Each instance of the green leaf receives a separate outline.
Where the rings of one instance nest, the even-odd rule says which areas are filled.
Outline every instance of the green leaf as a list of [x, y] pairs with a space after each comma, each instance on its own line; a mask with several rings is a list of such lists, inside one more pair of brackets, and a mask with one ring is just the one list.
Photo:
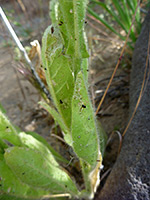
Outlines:
[[22, 182], [27, 184], [33, 187], [42, 189], [47, 190], [52, 193], [61, 193], [68, 192], [74, 195], [79, 193], [75, 185], [71, 179], [66, 172], [65, 172], [58, 167], [54, 166], [49, 160], [37, 151], [36, 151], [32, 149], [19, 147], [10, 147], [12, 148], [8, 148], [4, 156], [6, 163], [13, 172]]
[[15, 145], [21, 146], [21, 142], [20, 141], [17, 129], [15, 128], [7, 118], [4, 113], [4, 112], [0, 110], [0, 137], [2, 140], [6, 140], [12, 144]]
[[63, 38], [64, 44], [64, 55], [69, 56], [71, 57], [70, 67], [74, 73], [74, 78], [76, 78], [77, 73], [81, 70], [82, 60], [82, 58], [86, 58], [90, 56], [89, 55], [87, 49], [87, 45], [86, 41], [87, 41], [84, 29], [85, 21], [85, 13], [87, 2], [87, 0], [81, 0], [75, 1], [77, 0], [69, 1], [65, 0], [61, 1], [57, 0], [57, 2], [52, 0], [50, 5], [51, 16], [55, 24], [57, 24]]
[[77, 77], [74, 93], [72, 101], [72, 131], [73, 147], [75, 152], [78, 156], [81, 159], [87, 162], [90, 166], [91, 170], [94, 168], [97, 162], [99, 151], [98, 138], [93, 110], [88, 94], [84, 79], [83, 78], [83, 74], [80, 72]]
[[[50, 91], [50, 92], [56, 107], [58, 111], [61, 116], [63, 121], [69, 129], [71, 124], [71, 101], [73, 93], [74, 83], [73, 73], [72, 72], [70, 66], [70, 58], [67, 56], [63, 55], [63, 43], [61, 35], [57, 27], [49, 27], [45, 32], [43, 37], [42, 44], [43, 44], [42, 51], [43, 65], [44, 63], [45, 69], [46, 78]], [[54, 29], [53, 31], [50, 29]]]
[[50, 151], [55, 158], [57, 160], [61, 161], [65, 163], [68, 163], [68, 161], [62, 157], [59, 153], [54, 150], [52, 146], [50, 146], [46, 140], [41, 136], [38, 134], [34, 132], [27, 132], [25, 133], [32, 136], [40, 142], [44, 144], [42, 145], [45, 145]]
[[85, 58], [89, 57], [87, 50], [84, 33], [85, 16], [86, 6], [88, 1], [86, 0], [74, 0], [70, 1], [66, 0], [59, 0], [59, 10], [58, 23], [62, 22], [62, 24], [60, 26], [60, 30], [62, 34], [65, 39], [66, 54], [73, 56], [76, 58]]
[[42, 155], [48, 160], [52, 163], [51, 164], [57, 167], [58, 167], [58, 164], [54, 158], [52, 154], [46, 146], [41, 142], [36, 139], [31, 135], [27, 135], [26, 133], [22, 132], [20, 134], [19, 133], [20, 139], [24, 147], [28, 147], [29, 148], [37, 151]]
[[54, 25], [49, 26], [45, 31], [42, 39], [42, 61], [45, 68], [47, 64], [47, 61], [50, 66], [56, 57], [57, 58], [62, 52], [63, 48], [63, 42], [64, 44], [62, 36], [58, 28], [58, 26]]
[[40, 189], [39, 188], [37, 189], [33, 188], [28, 185], [21, 182], [13, 173], [10, 169], [5, 162], [4, 158], [2, 154], [0, 154], [0, 199], [5, 200], [17, 200], [32, 199], [36, 199], [44, 195], [48, 194], [48, 192]]
[[96, 120], [94, 115], [92, 106], [90, 101], [85, 83], [83, 74], [80, 72], [77, 76], [75, 88], [73, 97], [72, 102], [72, 130], [73, 148], [78, 157], [79, 157], [82, 170], [84, 178], [86, 190], [85, 194], [81, 194], [86, 198], [93, 197], [97, 187], [98, 186], [100, 181], [99, 178], [100, 169], [102, 162], [102, 158], [101, 153], [99, 150], [99, 140], [96, 125]]

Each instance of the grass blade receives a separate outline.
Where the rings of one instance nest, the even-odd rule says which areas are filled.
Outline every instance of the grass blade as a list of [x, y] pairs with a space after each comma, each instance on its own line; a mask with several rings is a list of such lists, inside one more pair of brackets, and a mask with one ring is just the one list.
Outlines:
[[122, 39], [124, 40], [124, 37], [120, 34], [117, 32], [116, 31], [113, 27], [109, 25], [109, 23], [100, 17], [99, 16], [98, 14], [93, 11], [93, 10], [88, 7], [87, 9], [90, 14], [100, 21], [110, 30], [117, 35]]

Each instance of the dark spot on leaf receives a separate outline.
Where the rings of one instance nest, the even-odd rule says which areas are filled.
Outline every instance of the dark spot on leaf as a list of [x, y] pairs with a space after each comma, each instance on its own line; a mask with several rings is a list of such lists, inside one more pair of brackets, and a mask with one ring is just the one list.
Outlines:
[[60, 21], [58, 25], [60, 26], [64, 24], [63, 21]]
[[10, 127], [6, 126], [6, 130], [7, 129]]
[[1, 188], [2, 184], [0, 184], [0, 186]]
[[86, 106], [84, 105], [82, 105], [82, 108], [86, 108]]
[[52, 25], [51, 30], [52, 35], [54, 32], [54, 27]]
[[77, 40], [75, 37], [75, 42]]
[[60, 104], [63, 104], [63, 102], [60, 98]]
[[87, 72], [89, 72], [89, 70], [87, 68]]
[[87, 21], [85, 21], [85, 24], [87, 24]]
[[47, 70], [47, 68], [43, 68], [46, 70]]
[[65, 185], [66, 188], [69, 186]]
[[24, 172], [21, 174], [24, 175], [26, 173]]

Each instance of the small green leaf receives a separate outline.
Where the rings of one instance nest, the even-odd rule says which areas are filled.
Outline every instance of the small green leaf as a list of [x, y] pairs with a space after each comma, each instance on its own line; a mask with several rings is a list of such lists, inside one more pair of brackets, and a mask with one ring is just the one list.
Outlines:
[[48, 192], [40, 189], [39, 188], [37, 189], [33, 188], [28, 185], [21, 182], [13, 173], [10, 169], [5, 162], [4, 158], [2, 154], [0, 154], [0, 199], [5, 200], [17, 200], [32, 199], [36, 199], [44, 195], [48, 194]]
[[29, 135], [25, 134], [27, 133], [22, 132], [19, 134], [20, 138], [20, 139], [23, 145], [24, 146], [37, 151], [42, 155], [48, 160], [52, 163], [51, 164], [58, 167], [58, 164], [54, 158], [52, 154], [46, 146], [42, 143], [36, 139], [33, 136]]
[[46, 140], [41, 136], [38, 134], [34, 132], [27, 132], [25, 133], [32, 136], [48, 148], [55, 158], [57, 160], [61, 161], [65, 163], [68, 163], [68, 161], [62, 157], [59, 153], [54, 150], [52, 146], [50, 146]]
[[4, 156], [6, 163], [13, 172], [22, 182], [27, 184], [33, 187], [40, 188], [45, 190], [45, 189], [53, 193], [61, 193], [68, 192], [74, 195], [79, 193], [75, 185], [67, 173], [62, 170], [58, 167], [52, 165], [52, 163], [45, 157], [37, 151], [31, 149], [19, 147], [10, 147], [12, 148], [8, 148]]

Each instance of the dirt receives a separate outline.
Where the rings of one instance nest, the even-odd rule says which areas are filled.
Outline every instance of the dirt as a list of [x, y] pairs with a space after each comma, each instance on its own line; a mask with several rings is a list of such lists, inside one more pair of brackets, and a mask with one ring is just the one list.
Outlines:
[[[56, 140], [50, 134], [51, 129], [56, 130], [52, 127], [54, 124], [52, 119], [38, 104], [38, 102], [41, 98], [39, 94], [35, 88], [17, 72], [16, 67], [20, 65], [20, 63], [14, 60], [14, 51], [15, 45], [9, 35], [9, 34], [2, 24], [0, 21], [2, 29], [3, 30], [0, 35], [0, 45], [1, 43], [0, 52], [0, 102], [7, 111], [7, 114], [11, 121], [25, 131], [34, 131], [45, 137], [50, 142], [55, 144]], [[90, 72], [89, 85], [91, 97], [96, 109], [105, 90], [117, 62], [123, 42], [119, 40], [116, 36], [109, 32], [101, 25], [87, 17], [88, 22], [86, 26], [88, 41], [89, 39], [89, 46], [91, 54], [90, 63]], [[97, 116], [107, 133], [109, 137], [113, 131], [123, 132], [127, 122], [128, 114], [129, 72], [128, 68], [124, 68], [124, 63], [125, 59], [124, 57], [117, 72], [103, 104]], [[24, 45], [29, 45], [29, 42], [35, 39], [41, 40], [42, 33], [49, 23], [49, 19], [44, 16], [48, 15], [47, 0], [43, 3], [42, 7], [38, 6], [29, 6], [30, 1], [23, 1], [25, 6], [30, 9], [23, 14], [17, 3], [8, 3], [6, 0], [1, 6], [7, 11], [12, 10], [16, 11], [11, 15], [16, 20], [31, 31], [31, 33], [24, 37], [22, 33], [23, 29], [14, 26], [17, 33], [22, 35], [20, 38]], [[119, 136], [115, 133], [107, 146], [103, 163], [104, 167], [100, 176], [105, 178], [101, 181], [100, 189], [101, 189], [116, 159], [119, 145]], [[97, 27], [103, 33], [100, 33], [92, 27], [90, 26], [91, 24]], [[60, 151], [60, 146], [55, 145], [56, 150]], [[5, 46], [9, 43], [11, 40], [11, 46]], [[39, 23], [42, 24], [39, 28]]]

